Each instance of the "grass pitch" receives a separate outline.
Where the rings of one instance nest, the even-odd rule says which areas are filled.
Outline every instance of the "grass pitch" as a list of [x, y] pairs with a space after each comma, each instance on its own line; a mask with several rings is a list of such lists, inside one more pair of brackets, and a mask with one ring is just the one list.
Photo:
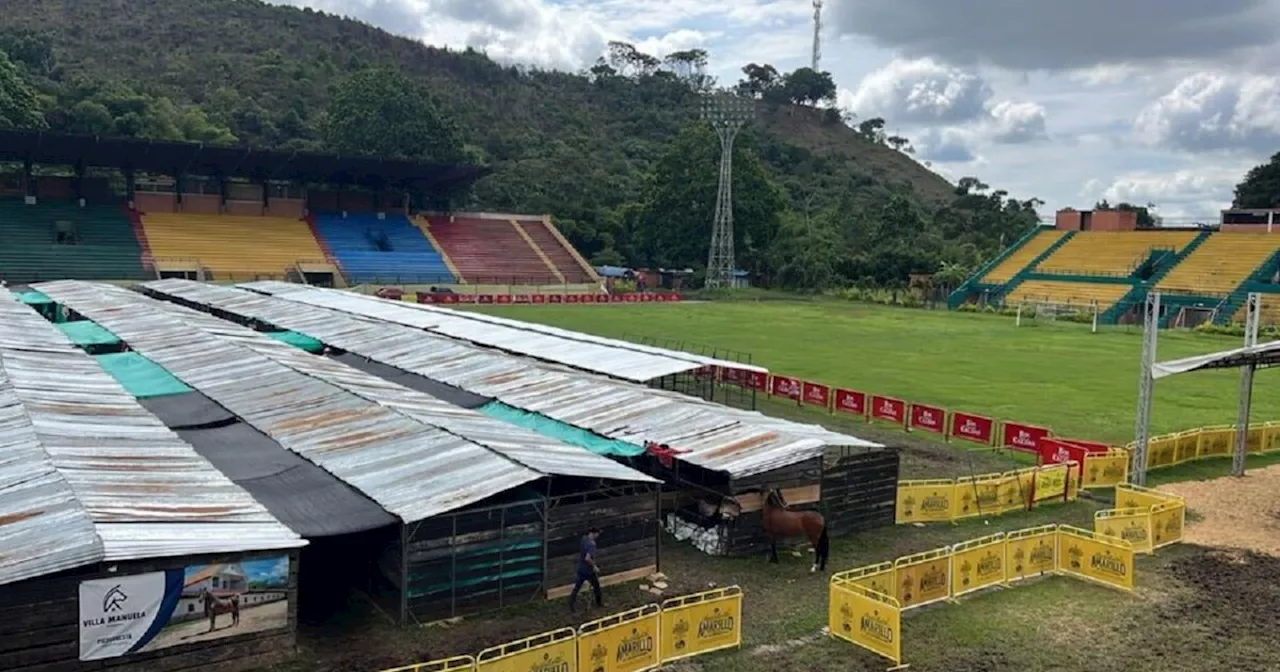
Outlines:
[[[744, 351], [775, 373], [1018, 421], [1045, 425], [1066, 436], [1122, 443], [1132, 440], [1137, 395], [1141, 334], [1139, 330], [1105, 330], [1090, 335], [1087, 325], [1055, 323], [1016, 327], [1012, 318], [994, 315], [905, 309], [836, 301], [804, 302], [736, 302], [578, 306], [519, 306], [483, 308], [484, 312], [612, 337], [668, 339]], [[1234, 423], [1239, 375], [1236, 371], [1194, 373], [1158, 381], [1151, 430], [1156, 434], [1209, 425]], [[1181, 332], [1161, 333], [1158, 361], [1240, 347], [1240, 339]], [[1280, 388], [1269, 385], [1272, 376], [1264, 371], [1255, 376], [1254, 421], [1279, 420]]]

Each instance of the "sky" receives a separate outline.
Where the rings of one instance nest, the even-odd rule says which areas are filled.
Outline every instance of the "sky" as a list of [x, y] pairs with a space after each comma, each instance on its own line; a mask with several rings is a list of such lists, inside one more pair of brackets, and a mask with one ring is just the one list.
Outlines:
[[[1280, 0], [824, 0], [821, 69], [831, 72], [839, 88], [838, 105], [862, 118], [884, 117], [887, 131], [911, 139], [918, 159], [951, 180], [973, 175], [1017, 198], [1042, 198], [1046, 214], [1063, 207], [1090, 208], [1097, 200], [1152, 204], [1167, 223], [1215, 221], [1244, 173], [1280, 150], [1280, 78], [1274, 65], [1280, 56]], [[710, 52], [710, 71], [723, 85], [738, 81], [746, 63], [770, 63], [783, 72], [809, 65], [814, 25], [812, 0], [274, 0], [347, 16], [437, 46], [476, 48], [501, 61], [576, 71], [596, 61], [610, 40], [628, 41], [654, 56], [700, 47]]]

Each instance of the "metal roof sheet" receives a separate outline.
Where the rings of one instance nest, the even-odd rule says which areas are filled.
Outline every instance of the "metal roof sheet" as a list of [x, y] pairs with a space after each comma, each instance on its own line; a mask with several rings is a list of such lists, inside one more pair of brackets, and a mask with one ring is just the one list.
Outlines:
[[41, 291], [120, 336], [131, 347], [279, 443], [341, 479], [408, 523], [468, 505], [543, 477], [539, 473], [476, 444], [300, 372], [222, 336], [220, 332], [243, 328], [218, 320], [216, 330], [199, 327], [196, 313], [180, 317], [164, 309], [168, 305], [119, 287], [74, 281], [42, 283]]
[[0, 506], [0, 584], [45, 574], [95, 561], [301, 547], [307, 543], [274, 518], [244, 490], [235, 485], [150, 413], [53, 325], [5, 291], [0, 298], [0, 498], [7, 502]]
[[763, 367], [712, 358], [496, 317], [301, 285], [246, 283], [240, 287], [267, 294], [285, 296], [291, 300], [432, 331], [453, 338], [579, 369], [636, 382], [644, 382], [713, 365], [765, 372]]
[[[157, 303], [158, 309], [181, 311], [185, 322], [220, 335], [302, 373], [324, 380], [351, 392], [483, 446], [543, 474], [658, 483], [654, 478], [583, 449], [491, 418], [473, 410], [464, 409], [327, 358], [316, 357], [241, 326], [169, 304]], [[421, 333], [401, 328], [390, 334], [385, 323], [357, 319], [299, 304], [294, 304], [236, 289], [179, 280], [164, 280], [143, 285], [150, 291], [188, 300], [311, 335], [326, 343], [353, 352], [396, 348], [411, 349]]]
[[648, 439], [688, 452], [679, 459], [741, 478], [820, 456], [827, 445], [878, 448], [882, 445], [830, 431], [816, 425], [805, 425], [723, 406], [692, 397], [554, 367], [529, 360], [471, 346], [405, 326], [370, 321], [332, 309], [294, 302], [292, 292], [270, 297], [184, 280], [164, 280], [145, 284], [148, 290], [309, 334], [329, 344], [391, 366], [455, 386], [611, 438], [642, 445]]

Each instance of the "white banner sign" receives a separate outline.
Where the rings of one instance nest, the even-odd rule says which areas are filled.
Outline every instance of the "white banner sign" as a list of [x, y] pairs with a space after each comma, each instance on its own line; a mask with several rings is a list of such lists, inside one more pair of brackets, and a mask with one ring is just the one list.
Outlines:
[[[174, 605], [171, 600], [166, 606], [166, 572], [154, 572], [145, 574], [124, 576], [81, 582], [79, 587], [80, 633], [80, 660], [89, 660], [116, 657], [141, 648], [154, 633], [167, 622]], [[161, 613], [165, 605], [169, 611]]]

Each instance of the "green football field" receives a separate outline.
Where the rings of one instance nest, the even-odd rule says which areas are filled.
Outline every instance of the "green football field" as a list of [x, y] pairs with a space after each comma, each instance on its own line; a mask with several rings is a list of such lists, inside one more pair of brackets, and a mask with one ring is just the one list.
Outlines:
[[[485, 307], [485, 312], [613, 337], [654, 338], [751, 352], [754, 361], [775, 373], [1019, 421], [1047, 425], [1061, 435], [1122, 443], [1132, 439], [1141, 336], [1139, 329], [1108, 329], [1092, 335], [1087, 325], [1049, 322], [1015, 328], [1013, 318], [995, 315], [906, 309], [836, 301], [786, 302], [763, 302]], [[1239, 375], [1236, 371], [1194, 373], [1157, 382], [1152, 431], [1157, 434], [1207, 425], [1234, 423]], [[1241, 339], [1182, 332], [1162, 332], [1157, 359], [1162, 360], [1238, 347]], [[1271, 385], [1274, 376], [1263, 370], [1255, 379], [1253, 422], [1280, 419], [1280, 389]]]

